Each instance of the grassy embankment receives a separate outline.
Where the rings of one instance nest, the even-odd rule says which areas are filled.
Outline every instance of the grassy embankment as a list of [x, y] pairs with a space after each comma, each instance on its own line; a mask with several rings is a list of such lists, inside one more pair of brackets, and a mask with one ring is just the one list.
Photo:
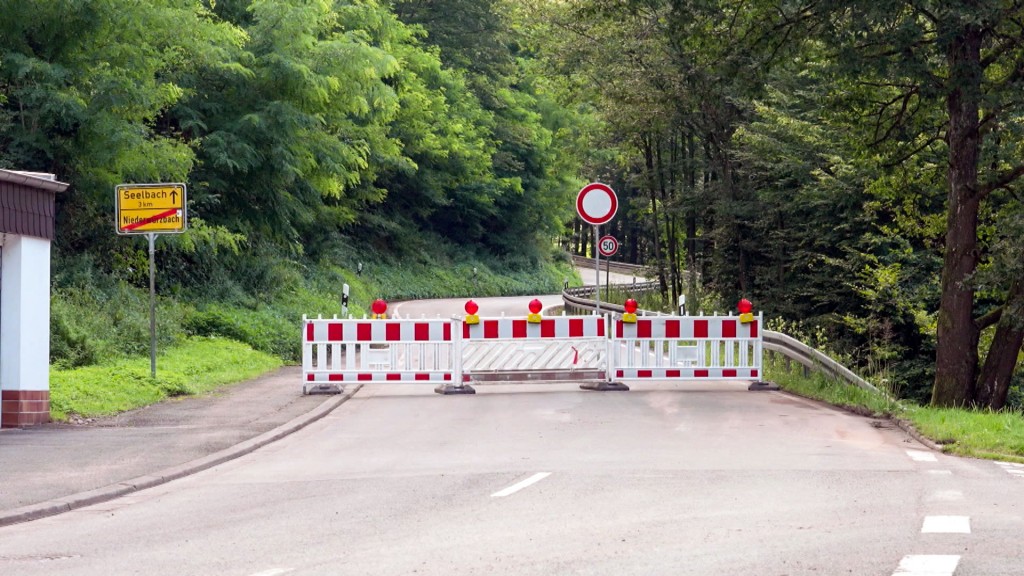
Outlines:
[[788, 392], [815, 399], [865, 415], [898, 419], [908, 422], [923, 436], [940, 445], [945, 452], [962, 456], [1024, 462], [1024, 414], [1016, 410], [998, 412], [961, 409], [943, 409], [917, 405], [894, 399], [883, 393], [876, 393], [815, 373], [806, 376], [799, 366], [794, 365], [795, 370], [787, 370], [781, 362], [771, 362], [766, 360], [766, 377]]
[[341, 285], [350, 284], [349, 313], [362, 318], [376, 297], [392, 301], [417, 298], [508, 295], [559, 292], [566, 277], [575, 285], [579, 282], [567, 258], [535, 266], [470, 257], [461, 261], [436, 261], [443, 256], [431, 255], [416, 261], [367, 262], [361, 274], [355, 261], [341, 265], [253, 261], [244, 271], [250, 276], [242, 282], [220, 276], [197, 291], [171, 287], [158, 297], [158, 351], [156, 379], [150, 377], [149, 348], [148, 289], [120, 279], [101, 277], [89, 270], [73, 275], [66, 275], [53, 291], [51, 331], [51, 416], [60, 422], [74, 415], [85, 417], [105, 416], [154, 403], [169, 397], [203, 393], [261, 375], [285, 364], [298, 364], [301, 358], [300, 317], [339, 314]]

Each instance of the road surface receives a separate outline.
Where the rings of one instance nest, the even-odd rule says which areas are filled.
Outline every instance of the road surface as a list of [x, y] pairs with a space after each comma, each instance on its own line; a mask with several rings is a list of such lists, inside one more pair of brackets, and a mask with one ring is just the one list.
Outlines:
[[[584, 392], [572, 384], [479, 385], [476, 396], [438, 396], [428, 386], [368, 385], [328, 417], [272, 445], [216, 468], [117, 500], [46, 519], [0, 529], [0, 574], [277, 576], [286, 574], [375, 575], [838, 575], [995, 576], [1024, 574], [1024, 478], [1011, 466], [932, 453], [886, 421], [856, 416], [779, 392], [749, 392], [742, 383], [636, 384], [630, 392]], [[400, 303], [401, 314], [458, 313], [464, 300]], [[478, 299], [482, 310], [524, 314], [526, 299]]]

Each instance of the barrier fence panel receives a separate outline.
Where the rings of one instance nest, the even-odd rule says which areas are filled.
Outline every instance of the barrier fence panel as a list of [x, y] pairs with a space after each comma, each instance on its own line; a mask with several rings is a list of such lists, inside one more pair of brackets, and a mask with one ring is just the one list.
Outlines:
[[601, 379], [607, 375], [607, 341], [606, 318], [598, 315], [582, 316], [553, 316], [534, 322], [518, 318], [481, 318], [477, 324], [462, 323], [463, 371], [470, 379], [479, 381], [486, 380], [514, 381], [518, 380]]
[[641, 317], [634, 323], [615, 320], [611, 340], [610, 362], [613, 367], [612, 377], [623, 380], [644, 379], [673, 380], [758, 380], [762, 373], [762, 357], [761, 316], [746, 322], [735, 316], [676, 316], [672, 317]]
[[376, 320], [308, 319], [303, 317], [303, 392], [319, 387], [340, 387], [345, 383], [385, 382], [392, 383], [417, 383], [439, 385], [462, 382], [460, 340], [457, 336], [458, 321], [443, 319], [380, 319]]

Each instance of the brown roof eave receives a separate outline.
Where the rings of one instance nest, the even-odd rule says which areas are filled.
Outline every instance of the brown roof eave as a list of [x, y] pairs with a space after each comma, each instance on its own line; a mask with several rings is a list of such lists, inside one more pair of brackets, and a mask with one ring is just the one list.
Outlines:
[[7, 170], [0, 169], [0, 182], [8, 182], [53, 192], [62, 192], [66, 190], [70, 184], [31, 176]]

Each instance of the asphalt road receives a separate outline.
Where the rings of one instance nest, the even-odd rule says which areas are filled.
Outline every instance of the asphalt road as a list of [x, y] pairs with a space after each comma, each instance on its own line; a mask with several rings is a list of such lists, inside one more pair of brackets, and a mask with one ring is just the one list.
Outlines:
[[[369, 385], [324, 419], [268, 447], [210, 470], [120, 499], [46, 519], [0, 529], [0, 574], [106, 574], [269, 576], [285, 574], [730, 575], [926, 575], [991, 576], [1024, 574], [1024, 479], [1009, 466], [932, 453], [887, 422], [857, 416], [778, 392], [750, 392], [740, 383], [633, 385], [631, 392], [585, 393], [572, 384], [480, 385], [476, 396], [438, 396], [425, 386]], [[463, 301], [400, 304], [401, 314], [456, 313]], [[482, 314], [505, 307], [509, 314], [525, 311], [525, 300], [480, 301]]]

